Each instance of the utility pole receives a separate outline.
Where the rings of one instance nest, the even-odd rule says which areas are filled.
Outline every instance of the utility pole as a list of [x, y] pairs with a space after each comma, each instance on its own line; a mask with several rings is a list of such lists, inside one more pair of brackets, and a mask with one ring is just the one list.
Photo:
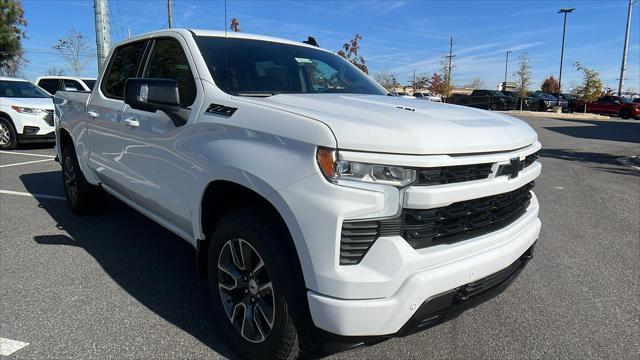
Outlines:
[[167, 6], [168, 24], [168, 28], [172, 28], [172, 0], [167, 0]]
[[567, 14], [572, 12], [576, 9], [574, 8], [563, 8], [558, 11], [558, 13], [563, 13], [564, 15], [563, 32], [562, 38], [561, 57], [560, 61], [559, 84], [557, 96], [557, 106], [560, 106], [560, 98], [562, 79], [563, 56], [565, 40]]
[[108, 0], [94, 0], [95, 27], [96, 33], [97, 58], [98, 66], [98, 71], [101, 72], [104, 66], [104, 63], [108, 55], [110, 48], [110, 37], [109, 12]]
[[619, 84], [618, 91], [618, 96], [621, 96], [623, 91], [624, 79], [626, 67], [627, 53], [628, 45], [628, 41], [630, 30], [631, 17], [633, 1], [629, 0], [628, 11], [627, 21], [626, 26], [626, 31], [623, 52], [621, 67]]
[[415, 89], [416, 76], [416, 70], [414, 67], [413, 72], [413, 80], [412, 87], [415, 94], [416, 88]]
[[451, 89], [451, 77], [452, 61], [453, 57], [455, 57], [452, 52], [454, 38], [452, 35], [450, 38], [450, 46], [449, 55], [445, 57], [449, 58], [448, 59], [447, 74], [447, 96]]
[[506, 53], [505, 70], [504, 80], [503, 84], [502, 91], [505, 91], [506, 89], [507, 79], [508, 65], [509, 53], [513, 52], [509, 50]]

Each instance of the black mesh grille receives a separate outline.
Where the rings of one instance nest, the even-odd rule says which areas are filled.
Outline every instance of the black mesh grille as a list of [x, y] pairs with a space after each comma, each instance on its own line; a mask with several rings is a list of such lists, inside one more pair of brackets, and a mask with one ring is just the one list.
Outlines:
[[524, 161], [524, 166], [526, 167], [534, 163], [539, 157], [539, 152], [535, 152], [527, 156]]
[[[438, 208], [425, 210], [409, 209], [403, 210], [401, 217], [403, 221], [401, 235], [412, 247], [419, 249], [443, 243], [452, 243], [483, 235], [500, 229], [510, 224], [522, 215], [530, 203], [531, 195], [530, 191], [535, 184], [532, 182], [512, 192], [467, 201], [459, 202], [443, 208]], [[385, 228], [385, 221], [381, 221], [381, 227]]]
[[53, 111], [51, 110], [46, 110], [46, 113], [43, 119], [49, 126], [54, 126], [54, 122]]
[[378, 237], [400, 235], [415, 249], [419, 249], [445, 243], [452, 243], [465, 240], [499, 230], [509, 225], [523, 215], [530, 203], [531, 195], [530, 190], [535, 186], [533, 181], [514, 191], [478, 199], [455, 203], [446, 207], [425, 210], [411, 209], [404, 209], [398, 218], [375, 221], [354, 221], [344, 222], [341, 234], [340, 265], [351, 265], [359, 263]]
[[437, 168], [427, 168], [417, 170], [417, 182], [413, 185], [438, 185], [485, 179], [491, 174], [492, 163], [488, 163], [484, 164], [479, 164], [441, 167]]

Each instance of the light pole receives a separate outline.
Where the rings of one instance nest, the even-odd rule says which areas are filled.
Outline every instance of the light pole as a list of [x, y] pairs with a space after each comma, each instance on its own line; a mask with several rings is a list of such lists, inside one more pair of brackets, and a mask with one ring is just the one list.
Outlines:
[[560, 61], [559, 84], [557, 96], [557, 106], [560, 106], [560, 97], [561, 87], [562, 75], [563, 59], [564, 45], [565, 41], [566, 25], [567, 14], [572, 12], [576, 9], [574, 8], [563, 8], [558, 11], [558, 13], [563, 13], [564, 15], [563, 31], [562, 40], [561, 57]]
[[629, 34], [630, 30], [631, 16], [633, 1], [629, 0], [628, 10], [628, 14], [626, 27], [625, 40], [623, 51], [623, 55], [622, 59], [620, 77], [618, 89], [618, 96], [622, 95], [626, 65], [627, 56], [628, 42]]
[[509, 51], [506, 52], [505, 70], [505, 72], [503, 86], [502, 90], [505, 91], [506, 89], [507, 78], [508, 66], [509, 53], [513, 52], [509, 50]]

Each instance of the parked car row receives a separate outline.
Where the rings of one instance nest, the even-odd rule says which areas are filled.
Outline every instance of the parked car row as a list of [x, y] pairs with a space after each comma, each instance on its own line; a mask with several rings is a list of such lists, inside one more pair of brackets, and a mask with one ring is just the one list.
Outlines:
[[23, 79], [6, 77], [0, 77], [0, 149], [5, 150], [12, 149], [23, 143], [36, 143], [55, 142], [53, 107], [52, 95], [58, 91], [85, 92], [90, 92], [97, 79], [62, 76], [43, 76], [36, 79], [35, 84]]
[[617, 96], [603, 96], [593, 102], [586, 102], [579, 100], [574, 100], [572, 103], [572, 111], [577, 112], [584, 112], [595, 113], [605, 115], [611, 115], [618, 116], [623, 119], [635, 118], [635, 119], [640, 120], [640, 100], [636, 99], [633, 101], [625, 97]]

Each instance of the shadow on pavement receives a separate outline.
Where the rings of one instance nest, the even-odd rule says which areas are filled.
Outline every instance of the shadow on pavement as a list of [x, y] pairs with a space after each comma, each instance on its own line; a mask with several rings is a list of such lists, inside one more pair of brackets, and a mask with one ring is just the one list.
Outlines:
[[615, 141], [633, 143], [640, 143], [640, 122], [604, 121], [586, 120], [572, 119], [570, 120], [564, 119], [559, 120], [566, 120], [570, 122], [584, 124], [584, 126], [579, 125], [562, 127], [544, 127], [545, 129], [573, 137], [587, 139]]
[[[190, 334], [215, 351], [225, 357], [238, 358], [224, 341], [224, 337], [215, 325], [211, 309], [207, 282], [196, 274], [194, 250], [191, 245], [146, 217], [110, 196], [105, 195], [102, 204], [96, 214], [82, 217], [73, 215], [64, 201], [41, 201], [40, 207], [44, 208], [60, 227], [70, 235], [42, 235], [33, 237], [38, 245], [57, 246], [77, 246], [82, 248], [95, 259], [109, 276], [124, 290], [139, 302], [167, 321]], [[37, 192], [44, 186], [59, 182], [60, 175], [58, 171], [20, 175], [20, 179], [29, 192]]]
[[544, 158], [550, 158], [569, 161], [574, 161], [584, 163], [589, 163], [599, 165], [592, 168], [594, 169], [622, 175], [640, 176], [640, 171], [625, 166], [616, 160], [620, 157], [619, 156], [610, 154], [563, 149], [543, 149], [540, 152], [540, 156]]

